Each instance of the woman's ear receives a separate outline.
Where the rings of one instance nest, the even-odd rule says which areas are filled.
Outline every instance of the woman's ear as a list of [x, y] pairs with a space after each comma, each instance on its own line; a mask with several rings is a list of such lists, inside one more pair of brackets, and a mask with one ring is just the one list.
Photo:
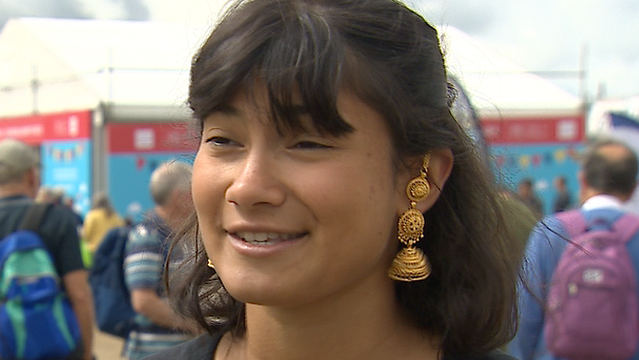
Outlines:
[[451, 149], [446, 148], [444, 149], [435, 149], [430, 152], [430, 160], [428, 166], [427, 180], [430, 185], [430, 191], [427, 197], [423, 200], [417, 203], [417, 208], [423, 213], [432, 207], [438, 198], [452, 170], [454, 159]]

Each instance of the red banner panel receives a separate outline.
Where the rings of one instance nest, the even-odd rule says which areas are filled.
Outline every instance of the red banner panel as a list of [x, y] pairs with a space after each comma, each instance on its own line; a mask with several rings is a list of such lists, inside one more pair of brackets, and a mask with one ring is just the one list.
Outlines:
[[109, 153], [180, 152], [195, 152], [198, 145], [194, 133], [187, 124], [183, 123], [112, 123], [107, 126]]
[[0, 119], [0, 139], [5, 138], [16, 138], [30, 144], [40, 144], [44, 141], [57, 140], [66, 140], [89, 139], [91, 131], [91, 111], [82, 111], [78, 112], [68, 112], [52, 114], [42, 114], [22, 117], [6, 118]]
[[484, 136], [487, 142], [491, 144], [525, 144], [548, 143], [578, 143], [585, 140], [585, 122], [583, 116], [575, 116], [573, 117], [535, 118], [482, 119], [481, 124]]

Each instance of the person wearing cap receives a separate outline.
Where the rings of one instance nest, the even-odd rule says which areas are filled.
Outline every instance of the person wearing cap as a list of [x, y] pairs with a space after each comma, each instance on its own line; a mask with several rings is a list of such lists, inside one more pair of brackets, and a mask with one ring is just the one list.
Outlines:
[[[51, 254], [55, 266], [62, 283], [63, 288], [71, 303], [79, 323], [82, 337], [82, 344], [73, 360], [78, 359], [88, 360], [93, 359], [92, 346], [92, 334], [94, 322], [93, 300], [88, 281], [88, 272], [84, 267], [79, 244], [79, 238], [76, 228], [75, 221], [69, 211], [59, 206], [53, 206], [48, 211], [42, 221], [39, 232], [43, 242]], [[39, 156], [33, 148], [23, 142], [13, 139], [2, 139], [0, 143], [0, 240], [16, 230], [27, 210], [32, 204], [40, 186], [40, 167]]]

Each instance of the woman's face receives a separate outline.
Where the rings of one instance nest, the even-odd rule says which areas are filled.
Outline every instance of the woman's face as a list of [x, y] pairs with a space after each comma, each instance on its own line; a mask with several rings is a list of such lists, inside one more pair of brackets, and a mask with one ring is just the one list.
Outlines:
[[385, 273], [396, 251], [397, 241], [394, 235], [397, 215], [409, 206], [404, 190], [411, 175], [394, 169], [391, 140], [382, 117], [354, 96], [343, 91], [338, 98], [338, 109], [342, 117], [354, 128], [353, 132], [337, 138], [313, 132], [280, 135], [268, 119], [268, 105], [264, 89], [258, 89], [252, 98], [243, 91], [238, 92], [225, 110], [210, 115], [203, 123], [202, 140], [193, 167], [193, 197], [204, 245], [227, 291], [242, 302], [288, 306], [316, 301], [362, 286], [392, 288]]

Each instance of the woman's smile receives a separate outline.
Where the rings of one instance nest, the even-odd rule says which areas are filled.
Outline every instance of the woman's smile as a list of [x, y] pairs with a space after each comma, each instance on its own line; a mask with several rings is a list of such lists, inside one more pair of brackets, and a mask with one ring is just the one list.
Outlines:
[[293, 239], [297, 239], [305, 235], [307, 233], [285, 233], [263, 232], [239, 232], [235, 233], [231, 233], [231, 236], [239, 238], [243, 241], [258, 245], [270, 245], [279, 242]]
[[301, 241], [306, 238], [307, 233], [287, 234], [259, 232], [241, 232], [239, 233], [228, 233], [230, 244], [236, 254], [248, 259], [267, 259], [276, 256], [295, 256], [291, 254], [287, 255], [288, 252], [300, 245]]

